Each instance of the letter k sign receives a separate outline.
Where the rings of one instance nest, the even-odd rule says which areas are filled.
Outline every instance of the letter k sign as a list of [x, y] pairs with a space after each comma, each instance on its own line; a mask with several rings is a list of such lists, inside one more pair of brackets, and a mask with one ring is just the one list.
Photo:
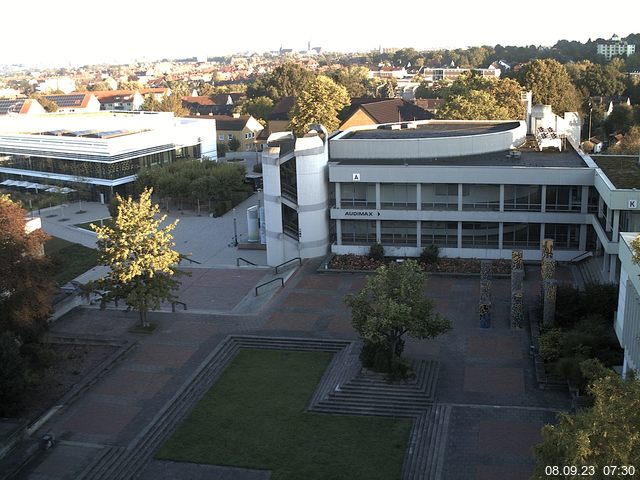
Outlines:
[[629, 200], [628, 203], [628, 208], [637, 208], [637, 200]]

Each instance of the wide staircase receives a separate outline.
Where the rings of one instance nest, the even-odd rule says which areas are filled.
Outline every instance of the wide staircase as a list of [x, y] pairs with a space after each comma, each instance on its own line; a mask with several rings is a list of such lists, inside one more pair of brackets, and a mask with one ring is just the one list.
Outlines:
[[602, 272], [602, 264], [603, 260], [602, 257], [590, 257], [576, 264], [580, 276], [582, 280], [580, 284], [581, 288], [590, 283], [599, 284], [608, 283]]

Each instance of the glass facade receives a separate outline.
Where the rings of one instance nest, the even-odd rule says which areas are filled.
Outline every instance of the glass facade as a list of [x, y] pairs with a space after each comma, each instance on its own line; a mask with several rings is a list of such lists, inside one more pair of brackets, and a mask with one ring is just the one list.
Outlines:
[[530, 223], [503, 223], [503, 248], [539, 248], [540, 244], [540, 224]]
[[439, 222], [421, 221], [421, 245], [424, 247], [430, 245], [436, 245], [439, 247], [445, 247], [456, 248], [458, 245], [458, 222]]
[[504, 185], [504, 211], [541, 211], [541, 197], [542, 187], [539, 185]]
[[548, 185], [546, 188], [546, 211], [561, 211], [580, 212], [581, 208], [582, 186], [562, 186]]
[[343, 244], [364, 245], [370, 245], [376, 243], [376, 221], [341, 220], [342, 238]]
[[341, 201], [341, 208], [350, 208], [355, 207], [357, 208], [376, 209], [376, 183], [365, 183], [355, 182], [353, 183], [343, 183], [340, 185]]
[[499, 249], [499, 224], [494, 222], [462, 222], [462, 248], [482, 248]]
[[463, 185], [462, 210], [469, 210], [499, 211], [500, 207], [500, 185]]
[[417, 224], [413, 221], [381, 221], [381, 243], [387, 245], [396, 245], [417, 246]]
[[421, 184], [421, 206], [422, 210], [458, 210], [458, 184]]
[[392, 184], [380, 183], [381, 209], [391, 209], [414, 210], [416, 209], [417, 188], [415, 184]]
[[0, 162], [0, 166], [24, 170], [29, 170], [54, 174], [70, 175], [76, 177], [96, 178], [113, 180], [137, 174], [141, 168], [155, 166], [173, 162], [176, 158], [176, 151], [167, 151], [165, 152], [149, 154], [136, 158], [117, 161], [105, 162], [74, 160], [32, 156], [9, 156]]
[[559, 249], [564, 249], [577, 250], [579, 246], [579, 237], [580, 225], [556, 224], [545, 224], [545, 238], [550, 238], [554, 240], [554, 248]]

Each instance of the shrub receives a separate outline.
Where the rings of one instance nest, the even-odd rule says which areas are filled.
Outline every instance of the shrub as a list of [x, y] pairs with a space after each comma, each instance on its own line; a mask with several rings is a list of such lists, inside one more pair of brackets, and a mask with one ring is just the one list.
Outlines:
[[561, 344], [563, 336], [562, 330], [558, 328], [553, 328], [541, 334], [538, 341], [538, 351], [540, 356], [544, 362], [549, 363], [555, 362], [560, 358], [561, 350]]
[[439, 257], [439, 247], [435, 245], [429, 245], [424, 247], [420, 255], [420, 261], [425, 264], [430, 265], [436, 263]]
[[369, 252], [369, 257], [373, 260], [379, 261], [383, 261], [384, 259], [384, 249], [383, 245], [379, 243], [374, 243], [376, 244], [371, 245]]
[[401, 355], [404, 348], [404, 340], [400, 340], [396, 346], [396, 352], [397, 356], [389, 365], [389, 347], [387, 343], [383, 342], [378, 343], [365, 341], [360, 354], [360, 361], [364, 367], [382, 373], [386, 373], [389, 380], [396, 380], [410, 378], [413, 374], [407, 359], [397, 358]]

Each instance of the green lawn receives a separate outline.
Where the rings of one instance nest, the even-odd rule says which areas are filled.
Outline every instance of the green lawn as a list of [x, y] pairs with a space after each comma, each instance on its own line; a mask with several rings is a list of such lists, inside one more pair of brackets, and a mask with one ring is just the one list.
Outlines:
[[53, 236], [45, 245], [45, 254], [53, 259], [54, 267], [54, 275], [56, 282], [60, 285], [64, 284], [97, 265], [97, 250], [93, 249], [61, 239]]
[[272, 480], [316, 480], [336, 479], [391, 480], [400, 478], [402, 462], [411, 427], [411, 420], [375, 417], [311, 414], [303, 412], [331, 358], [331, 354], [262, 350], [241, 350], [219, 380], [207, 393], [193, 411], [156, 455], [159, 459], [272, 470]]
[[[89, 226], [92, 224], [96, 224], [94, 225], [100, 226], [100, 220], [96, 220], [92, 221], [79, 224], [76, 224], [75, 226], [86, 230], [93, 231], [93, 229]], [[103, 225], [107, 226], [112, 227], [114, 226], [112, 218], [108, 217], [110, 218], [103, 219]]]

